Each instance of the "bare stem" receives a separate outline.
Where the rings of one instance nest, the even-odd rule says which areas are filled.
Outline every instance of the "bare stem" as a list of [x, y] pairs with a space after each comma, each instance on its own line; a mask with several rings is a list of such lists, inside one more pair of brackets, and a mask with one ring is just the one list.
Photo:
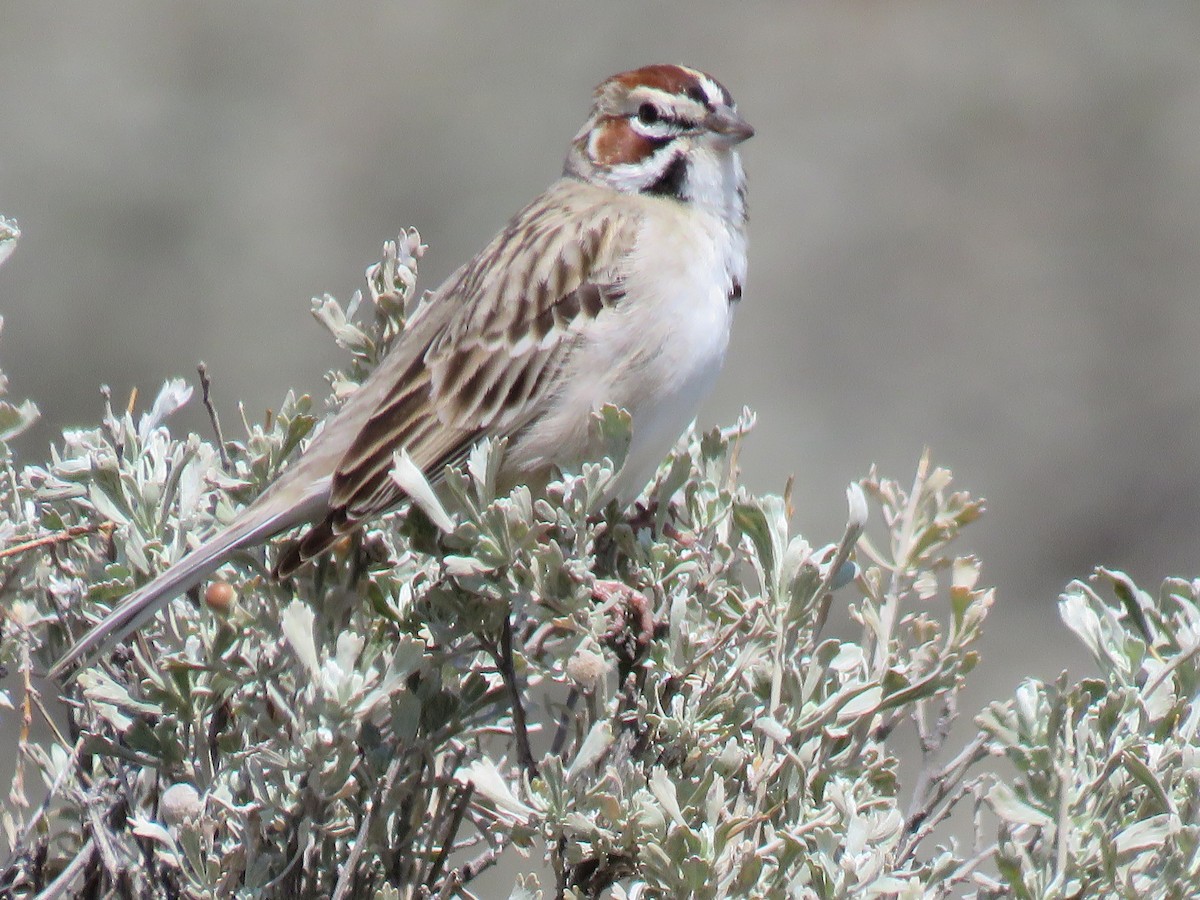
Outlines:
[[214, 432], [222, 468], [228, 472], [232, 467], [226, 449], [218, 414], [211, 399], [211, 380], [208, 375], [206, 363], [200, 362], [197, 368], [202, 390], [202, 402], [209, 416]]
[[365, 811], [352, 848], [341, 870], [331, 900], [341, 900], [349, 895], [360, 858], [367, 843], [367, 838], [374, 814], [390, 790], [405, 759], [404, 754], [398, 754], [390, 763], [383, 779]]
[[0, 558], [6, 558], [46, 546], [51, 546], [71, 541], [79, 537], [101, 532], [110, 532], [116, 527], [112, 521], [85, 525], [75, 526], [15, 545], [0, 550]]
[[538, 769], [530, 746], [526, 715], [515, 669], [513, 649], [513, 630], [511, 617], [505, 616], [500, 635], [500, 645], [498, 649], [489, 642], [489, 650], [501, 675], [509, 694], [513, 727], [513, 735], [519, 764], [527, 777], [532, 778], [538, 774]]

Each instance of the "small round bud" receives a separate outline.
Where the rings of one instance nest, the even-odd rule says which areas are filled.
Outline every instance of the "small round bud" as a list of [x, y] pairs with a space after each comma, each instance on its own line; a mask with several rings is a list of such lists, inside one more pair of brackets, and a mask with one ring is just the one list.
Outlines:
[[203, 803], [195, 787], [187, 783], [176, 783], [163, 792], [160, 799], [160, 814], [163, 822], [169, 826], [177, 827], [195, 823], [203, 811]]
[[215, 612], [227, 615], [237, 600], [237, 592], [231, 585], [223, 581], [214, 581], [207, 588], [204, 595], [204, 603]]
[[587, 691], [593, 690], [609, 669], [608, 662], [599, 654], [589, 649], [579, 649], [569, 659], [566, 668], [568, 676], [583, 689]]

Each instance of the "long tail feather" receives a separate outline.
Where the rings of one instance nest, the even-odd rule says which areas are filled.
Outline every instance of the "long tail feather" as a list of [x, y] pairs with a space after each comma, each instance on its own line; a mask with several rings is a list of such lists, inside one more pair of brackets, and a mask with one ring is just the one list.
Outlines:
[[225, 561], [234, 550], [256, 543], [277, 532], [304, 520], [303, 510], [297, 506], [285, 507], [281, 510], [272, 510], [266, 504], [258, 509], [251, 507], [225, 529], [214, 535], [189, 554], [127, 597], [71, 647], [49, 670], [48, 677], [56, 678], [128, 635], [154, 616], [168, 601], [196, 585]]

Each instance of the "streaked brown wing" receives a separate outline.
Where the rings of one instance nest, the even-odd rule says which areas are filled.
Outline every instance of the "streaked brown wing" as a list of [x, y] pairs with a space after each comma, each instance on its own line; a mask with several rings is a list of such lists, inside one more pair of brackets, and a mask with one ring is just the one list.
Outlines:
[[413, 336], [428, 343], [424, 352], [398, 345], [389, 355], [406, 362], [389, 373], [376, 408], [368, 416], [334, 472], [327, 517], [311, 529], [278, 567], [282, 575], [328, 546], [336, 536], [399, 502], [404, 494], [389, 476], [394, 451], [404, 447], [417, 465], [435, 482], [446, 465], [460, 461], [482, 435], [509, 436], [538, 416], [554, 390], [559, 372], [585, 325], [623, 298], [620, 263], [634, 243], [638, 222], [632, 215], [587, 215], [587, 208], [571, 209], [571, 195], [580, 185], [567, 182], [556, 186], [516, 216], [486, 248], [439, 289], [425, 315], [444, 320], [429, 336], [429, 323], [414, 328]]

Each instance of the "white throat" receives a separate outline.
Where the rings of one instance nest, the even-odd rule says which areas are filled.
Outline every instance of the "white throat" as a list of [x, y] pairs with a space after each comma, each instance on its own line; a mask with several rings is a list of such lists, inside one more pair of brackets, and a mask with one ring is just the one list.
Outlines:
[[742, 227], [746, 218], [745, 195], [745, 177], [739, 154], [733, 150], [719, 150], [699, 143], [691, 148], [688, 155], [688, 170], [685, 186], [685, 200], [698, 208], [716, 215], [737, 227]]

